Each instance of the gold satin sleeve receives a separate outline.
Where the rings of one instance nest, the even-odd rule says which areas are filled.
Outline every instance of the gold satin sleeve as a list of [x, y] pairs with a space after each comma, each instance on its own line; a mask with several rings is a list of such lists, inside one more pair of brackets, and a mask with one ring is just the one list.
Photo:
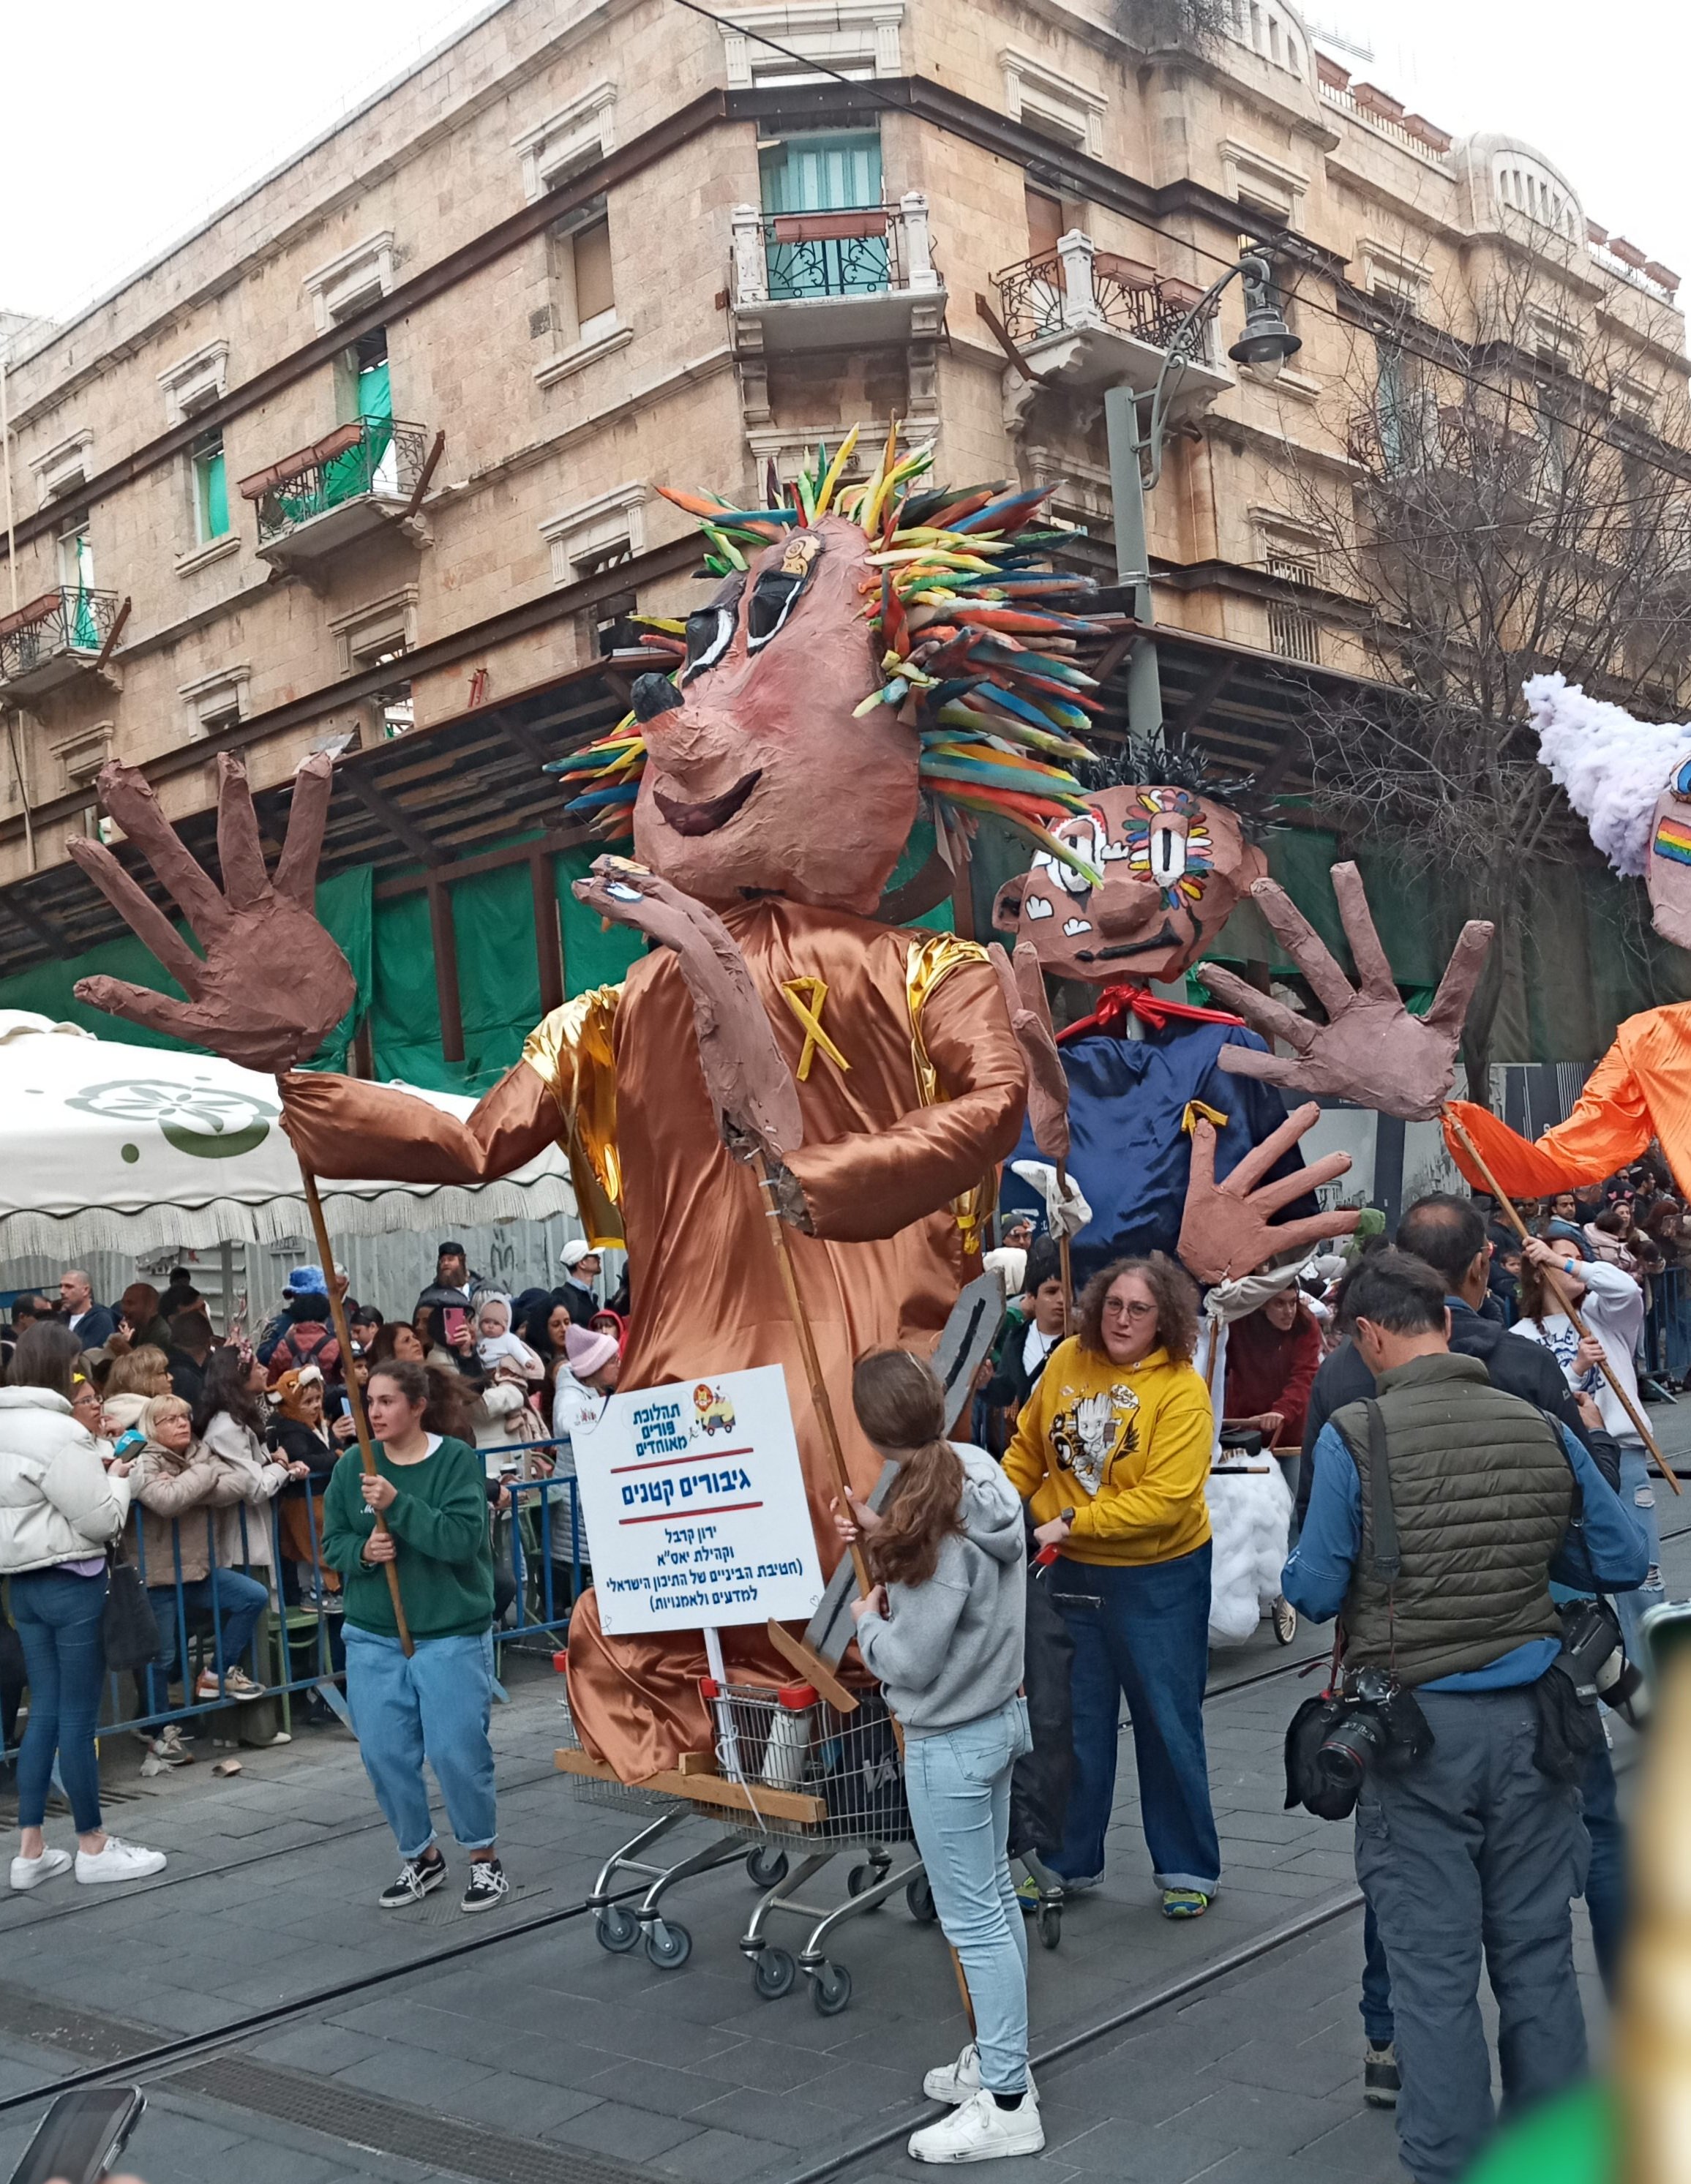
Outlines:
[[832, 1240], [867, 1241], [886, 1238], [941, 1208], [971, 1196], [1017, 1142], [1026, 1097], [1025, 1067], [995, 976], [981, 949], [955, 936], [935, 934], [918, 941], [907, 964], [907, 987], [911, 1011], [913, 1109], [885, 1131], [857, 1133], [824, 1145], [805, 1146], [789, 1156], [787, 1165], [800, 1183], [817, 1236]]
[[569, 1160], [579, 1213], [589, 1239], [595, 1248], [622, 1246], [622, 1179], [617, 1147], [616, 1078], [612, 1031], [623, 988], [617, 984], [589, 989], [550, 1013], [527, 1037], [519, 1066], [538, 1076], [550, 1095], [564, 1128], [554, 1133]]

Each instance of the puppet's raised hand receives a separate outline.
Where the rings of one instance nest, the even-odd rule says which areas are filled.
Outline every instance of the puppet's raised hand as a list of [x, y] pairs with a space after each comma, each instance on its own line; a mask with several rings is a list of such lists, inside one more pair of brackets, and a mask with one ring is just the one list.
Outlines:
[[1259, 879], [1251, 891], [1286, 951], [1309, 980], [1328, 1017], [1325, 1025], [1316, 1024], [1225, 971], [1205, 965], [1201, 971], [1205, 984], [1264, 1037], [1283, 1039], [1296, 1049], [1293, 1057], [1281, 1057], [1232, 1044], [1220, 1049], [1220, 1067], [1304, 1094], [1334, 1095], [1403, 1119], [1436, 1119], [1450, 1090], [1465, 1015], [1493, 933], [1490, 923], [1471, 920], [1462, 929], [1430, 1011], [1421, 1019], [1409, 1015], [1397, 991], [1354, 863], [1333, 866], [1332, 883], [1359, 978], [1354, 989], [1318, 934], [1276, 882]]
[[1069, 1155], [1069, 1088], [1056, 1042], [1039, 958], [1032, 944], [1023, 940], [1016, 947], [1013, 963], [1001, 944], [992, 942], [987, 950], [1005, 1000], [1013, 1031], [1029, 1067], [1028, 1111], [1035, 1146], [1048, 1161], [1061, 1164]]
[[1177, 1251], [1181, 1262], [1198, 1281], [1206, 1284], [1246, 1276], [1281, 1253], [1307, 1251], [1317, 1242], [1353, 1232], [1358, 1217], [1357, 1210], [1320, 1214], [1273, 1226], [1269, 1217], [1291, 1202], [1348, 1173], [1351, 1156], [1342, 1152], [1328, 1155], [1292, 1175], [1266, 1183], [1260, 1179], [1311, 1128], [1321, 1112], [1314, 1101], [1299, 1108], [1240, 1161], [1223, 1182], [1217, 1184], [1214, 1170], [1216, 1134], [1214, 1125], [1201, 1117], [1193, 1126], [1189, 1181]]
[[266, 868], [244, 767], [236, 758], [220, 754], [218, 833], [221, 891], [163, 816], [153, 789], [138, 770], [114, 761], [101, 771], [101, 800], [126, 836], [145, 852], [157, 877], [179, 906], [204, 953], [197, 955], [109, 850], [92, 839], [72, 836], [68, 851], [189, 997], [187, 1003], [104, 975], [78, 981], [77, 999], [149, 1029], [204, 1047], [235, 1064], [270, 1073], [282, 1072], [315, 1054], [357, 1000], [356, 983], [343, 953], [314, 915], [314, 884], [332, 787], [332, 759], [317, 753], [305, 760], [295, 777], [285, 844], [272, 881]]
[[665, 880], [623, 858], [605, 854], [595, 859], [590, 877], [572, 883], [577, 898], [611, 921], [636, 928], [672, 950], [692, 1000], [700, 1058], [707, 1090], [725, 1142], [734, 1156], [749, 1162], [758, 1151], [776, 1165], [803, 1143], [797, 1089], [741, 953], [716, 912]]

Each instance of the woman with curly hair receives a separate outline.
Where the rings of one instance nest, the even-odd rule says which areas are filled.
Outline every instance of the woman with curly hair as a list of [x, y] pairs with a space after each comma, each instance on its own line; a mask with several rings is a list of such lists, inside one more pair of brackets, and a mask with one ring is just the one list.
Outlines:
[[1078, 1301], [1078, 1333], [1054, 1351], [1019, 1418], [1003, 1468], [1031, 1510], [1038, 1545], [1058, 1549], [1050, 1590], [1075, 1640], [1072, 1686], [1076, 1770], [1063, 1847], [1049, 1862], [1072, 1891], [1101, 1879], [1114, 1786], [1119, 1704], [1125, 1696], [1131, 1715], [1143, 1825], [1166, 1917], [1200, 1917], [1217, 1890], [1220, 1855], [1210, 1800], [1202, 1714], [1211, 1583], [1211, 1535], [1205, 1489], [1214, 1433], [1210, 1396], [1191, 1361], [1197, 1338], [1197, 1290], [1184, 1271], [1165, 1255], [1113, 1262], [1094, 1276]]

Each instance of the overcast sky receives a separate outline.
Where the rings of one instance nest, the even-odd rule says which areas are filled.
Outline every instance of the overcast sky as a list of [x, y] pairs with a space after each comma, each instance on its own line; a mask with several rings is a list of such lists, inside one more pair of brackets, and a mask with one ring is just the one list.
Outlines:
[[[6, 31], [8, 215], [0, 224], [0, 308], [63, 317], [129, 271], [449, 32], [484, 11], [484, 0], [287, 0], [285, 7], [192, 0], [84, 0], [69, 19], [53, 8], [12, 7]], [[1691, 278], [1691, 192], [1686, 188], [1687, 84], [1691, 81], [1691, 31], [1681, 0], [1619, 0], [1606, 7], [1552, 0], [1312, 0], [1310, 24], [1374, 47], [1373, 62], [1342, 56], [1358, 78], [1372, 81], [1457, 135], [1492, 129], [1526, 139], [1565, 170], [1591, 217]]]

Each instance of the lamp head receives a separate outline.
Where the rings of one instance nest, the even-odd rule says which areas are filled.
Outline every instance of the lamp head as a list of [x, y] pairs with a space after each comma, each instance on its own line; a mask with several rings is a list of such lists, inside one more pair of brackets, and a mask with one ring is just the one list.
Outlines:
[[1247, 309], [1245, 325], [1240, 339], [1229, 348], [1229, 358], [1259, 382], [1270, 383], [1277, 378], [1285, 363], [1302, 348], [1301, 339], [1291, 331], [1274, 291], [1271, 270], [1266, 260], [1253, 256], [1242, 260], [1241, 271]]

